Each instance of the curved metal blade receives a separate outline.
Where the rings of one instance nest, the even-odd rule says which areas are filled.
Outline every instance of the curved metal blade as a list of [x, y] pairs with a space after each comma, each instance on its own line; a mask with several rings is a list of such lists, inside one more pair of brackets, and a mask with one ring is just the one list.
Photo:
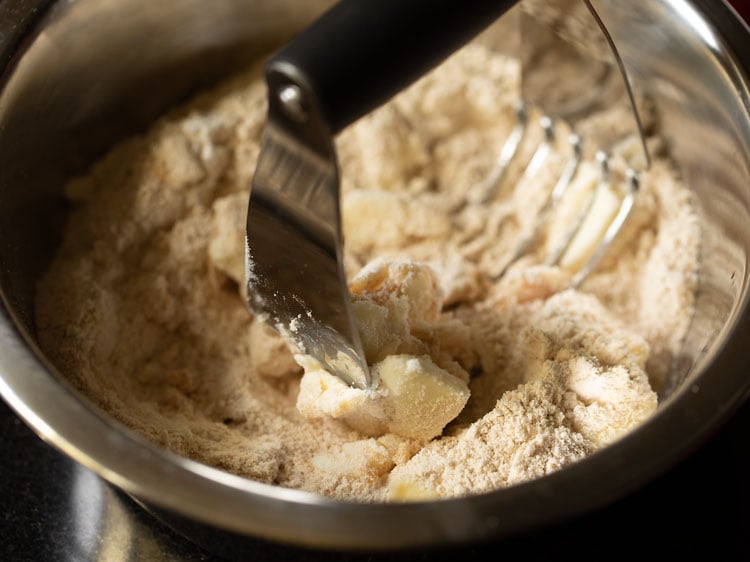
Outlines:
[[[296, 123], [290, 117], [289, 108], [284, 109], [273, 92], [284, 92], [270, 84], [269, 116], [252, 185], [246, 225], [246, 276], [249, 307], [307, 355], [314, 357], [326, 368], [349, 384], [362, 388], [370, 387], [370, 376], [363, 356], [360, 338], [351, 312], [350, 297], [343, 268], [339, 203], [339, 177], [333, 143], [325, 128], [317, 127], [313, 115], [300, 112]], [[294, 130], [301, 126], [305, 131]]]

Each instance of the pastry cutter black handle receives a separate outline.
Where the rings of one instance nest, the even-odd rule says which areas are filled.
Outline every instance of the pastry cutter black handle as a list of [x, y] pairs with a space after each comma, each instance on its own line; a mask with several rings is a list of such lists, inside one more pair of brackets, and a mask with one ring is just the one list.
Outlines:
[[434, 67], [492, 23], [515, 4], [516, 0], [341, 0], [270, 59], [266, 65], [267, 80], [272, 87], [282, 89], [291, 83], [300, 87], [306, 99], [292, 101], [301, 104], [314, 104], [333, 135], [383, 103]]

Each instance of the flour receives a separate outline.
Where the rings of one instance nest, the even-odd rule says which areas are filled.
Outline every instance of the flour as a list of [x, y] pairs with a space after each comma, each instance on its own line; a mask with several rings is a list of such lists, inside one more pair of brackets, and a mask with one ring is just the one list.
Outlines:
[[[698, 267], [699, 224], [689, 194], [666, 158], [658, 156], [643, 180], [634, 211], [612, 254], [577, 291], [569, 288], [572, 271], [541, 264], [565, 222], [564, 212], [524, 258], [508, 264], [519, 237], [534, 227], [536, 212], [563, 165], [565, 156], [557, 150], [538, 177], [523, 179], [518, 164], [486, 205], [471, 197], [514, 124], [513, 106], [519, 91], [517, 63], [473, 44], [339, 137], [347, 270], [369, 362], [393, 373], [427, 374], [449, 396], [444, 417], [425, 424], [411, 407], [420, 401], [388, 402], [400, 380], [396, 374], [365, 418], [355, 403], [323, 402], [321, 392], [336, 382], [312, 368], [305, 375], [282, 340], [248, 312], [245, 304], [244, 229], [248, 195], [265, 119], [265, 89], [254, 69], [159, 120], [146, 134], [126, 140], [66, 189], [73, 208], [59, 253], [40, 284], [37, 299], [37, 326], [41, 346], [63, 375], [102, 410], [147, 439], [178, 454], [259, 481], [349, 500], [372, 501], [458, 496], [506, 486], [550, 474], [615, 441], [651, 416], [690, 319]], [[573, 190], [590, 190], [595, 166], [587, 161]], [[539, 138], [525, 140], [522, 151], [528, 158]], [[412, 272], [418, 290], [409, 291], [403, 272]], [[599, 122], [617, 121], [617, 107]]]

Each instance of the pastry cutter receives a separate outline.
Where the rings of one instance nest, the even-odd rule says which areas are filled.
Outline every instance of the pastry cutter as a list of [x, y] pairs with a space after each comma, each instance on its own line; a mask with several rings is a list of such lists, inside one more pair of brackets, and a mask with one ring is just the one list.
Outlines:
[[516, 3], [509, 0], [472, 0], [464, 3], [453, 0], [341, 0], [268, 60], [264, 68], [268, 92], [268, 117], [251, 191], [247, 219], [246, 248], [246, 272], [248, 303], [252, 312], [275, 327], [288, 341], [351, 385], [368, 389], [371, 379], [351, 310], [350, 296], [342, 263], [342, 233], [339, 199], [339, 171], [333, 137], [351, 123], [381, 105], [472, 39]]
[[[353, 316], [342, 259], [343, 242], [339, 202], [339, 172], [334, 141], [336, 134], [398, 93], [481, 32], [517, 3], [507, 0], [456, 2], [441, 0], [342, 0], [269, 59], [264, 70], [268, 89], [268, 118], [249, 200], [246, 237], [246, 271], [248, 303], [252, 312], [272, 325], [301, 351], [354, 387], [368, 388], [372, 383]], [[560, 104], [549, 87], [535, 85], [540, 78], [554, 76], [556, 65], [539, 64], [541, 54], [577, 44], [574, 64], [568, 64], [567, 80], [576, 79], [576, 64], [582, 76], [590, 65], [603, 63], [617, 74], [634, 111], [630, 131], [641, 138], [642, 157], [635, 159], [644, 167], [648, 159], [637, 110], [623, 65], [599, 12], [617, 15], [619, 11], [606, 9], [611, 0], [525, 0], [520, 18], [523, 102], [519, 110], [519, 125], [502, 148], [497, 165], [481, 187], [481, 204], [489, 201], [526, 132], [526, 103], [538, 104], [544, 113], [545, 142], [537, 150], [524, 173], [535, 173], [551, 149], [555, 119], [565, 118], [573, 122], [587, 104]], [[631, 209], [638, 176], [636, 169], [628, 169], [628, 192], [614, 212], [607, 216], [599, 246], [574, 279], [579, 284], [600, 260]], [[575, 174], [581, 157], [580, 138], [571, 136], [571, 158], [551, 194], [545, 213], [558, 201]], [[607, 153], [604, 148], [597, 154], [602, 164], [602, 185], [608, 185]], [[604, 91], [596, 91], [586, 99], [610, 104]], [[526, 250], [531, 240], [520, 240], [516, 257]], [[612, 139], [594, 139], [610, 148]], [[597, 214], [590, 204], [585, 214]], [[598, 86], [587, 84], [584, 92]]]

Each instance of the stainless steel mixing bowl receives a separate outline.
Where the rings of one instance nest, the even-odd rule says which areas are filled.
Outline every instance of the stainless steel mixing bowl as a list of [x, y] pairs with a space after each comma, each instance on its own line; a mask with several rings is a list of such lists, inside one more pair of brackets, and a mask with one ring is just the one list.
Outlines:
[[35, 282], [56, 249], [64, 207], [60, 191], [66, 177], [83, 170], [114, 141], [141, 128], [164, 109], [268, 51], [318, 13], [326, 2], [277, 0], [69, 0], [4, 0], [0, 5], [0, 291], [0, 393], [16, 412], [42, 437], [194, 538], [201, 536], [217, 544], [241, 544], [244, 537], [258, 536], [294, 544], [341, 548], [389, 548], [463, 542], [490, 537], [503, 537], [582, 513], [629, 493], [675, 464], [702, 443], [747, 396], [750, 385], [750, 312], [748, 308], [748, 255], [750, 247], [750, 33], [725, 3], [693, 0], [601, 0], [612, 9], [630, 9], [629, 24], [613, 31], [635, 85], [653, 98], [670, 152], [696, 195], [703, 221], [702, 264], [696, 313], [673, 376], [655, 415], [637, 430], [591, 457], [542, 479], [474, 497], [409, 504], [367, 505], [335, 501], [242, 479], [175, 456], [143, 441], [94, 409], [57, 375], [36, 344], [33, 314]]

